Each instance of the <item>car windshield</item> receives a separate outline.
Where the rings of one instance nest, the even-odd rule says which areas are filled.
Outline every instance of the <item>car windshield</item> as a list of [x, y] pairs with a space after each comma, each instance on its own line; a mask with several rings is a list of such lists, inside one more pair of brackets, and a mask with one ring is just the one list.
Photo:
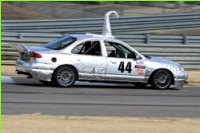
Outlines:
[[56, 50], [60, 50], [64, 48], [65, 48], [71, 44], [76, 41], [76, 38], [70, 36], [68, 37], [63, 37], [48, 43], [49, 44], [44, 45], [43, 47], [50, 49]]

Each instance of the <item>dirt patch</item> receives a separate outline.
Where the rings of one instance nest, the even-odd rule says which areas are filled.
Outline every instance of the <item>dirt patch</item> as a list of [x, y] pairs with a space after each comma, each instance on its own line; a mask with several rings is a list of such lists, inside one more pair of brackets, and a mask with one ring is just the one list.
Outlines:
[[2, 65], [2, 75], [11, 76], [16, 76], [17, 75], [16, 72], [16, 66]]
[[192, 119], [160, 118], [141, 118], [119, 117], [79, 117], [57, 116], [59, 117], [53, 116], [31, 115], [20, 115], [16, 116], [3, 116], [3, 133], [46, 133], [44, 132], [52, 133], [200, 133], [200, 119]]
[[191, 83], [200, 83], [200, 71], [187, 71], [187, 72], [189, 76], [188, 82], [189, 81]]

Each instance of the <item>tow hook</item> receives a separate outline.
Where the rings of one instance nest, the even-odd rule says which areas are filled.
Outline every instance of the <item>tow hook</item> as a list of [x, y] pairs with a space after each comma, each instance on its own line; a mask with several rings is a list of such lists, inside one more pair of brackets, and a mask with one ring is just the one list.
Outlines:
[[188, 81], [185, 81], [185, 85], [188, 85]]

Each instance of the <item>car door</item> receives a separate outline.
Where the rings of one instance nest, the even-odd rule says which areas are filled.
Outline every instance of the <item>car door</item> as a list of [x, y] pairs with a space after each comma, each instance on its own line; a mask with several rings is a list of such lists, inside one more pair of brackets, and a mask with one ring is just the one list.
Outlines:
[[132, 51], [124, 46], [124, 45], [114, 42], [108, 41], [104, 41], [104, 45], [106, 49], [107, 53], [107, 61], [106, 80], [115, 81], [128, 81], [139, 82], [144, 80], [145, 68], [145, 67], [142, 60], [136, 60], [137, 54]]
[[106, 58], [107, 57], [103, 56], [102, 49], [102, 44], [100, 40], [87, 40], [89, 41], [85, 41], [77, 45], [72, 49], [71, 54], [72, 52], [71, 59], [72, 61], [74, 66], [78, 69], [79, 75], [79, 79], [90, 80], [101, 80], [104, 78], [106, 70], [107, 62], [106, 63]]

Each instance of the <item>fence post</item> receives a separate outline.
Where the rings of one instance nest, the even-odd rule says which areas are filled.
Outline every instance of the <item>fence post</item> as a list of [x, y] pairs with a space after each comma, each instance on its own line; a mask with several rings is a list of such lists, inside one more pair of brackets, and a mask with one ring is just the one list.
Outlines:
[[183, 35], [183, 44], [187, 44], [188, 42], [188, 36], [187, 35]]
[[23, 38], [23, 34], [21, 33], [19, 33], [18, 38], [21, 39]]
[[146, 37], [145, 40], [145, 44], [147, 44], [151, 43], [151, 38], [150, 34], [146, 34], [145, 37]]

